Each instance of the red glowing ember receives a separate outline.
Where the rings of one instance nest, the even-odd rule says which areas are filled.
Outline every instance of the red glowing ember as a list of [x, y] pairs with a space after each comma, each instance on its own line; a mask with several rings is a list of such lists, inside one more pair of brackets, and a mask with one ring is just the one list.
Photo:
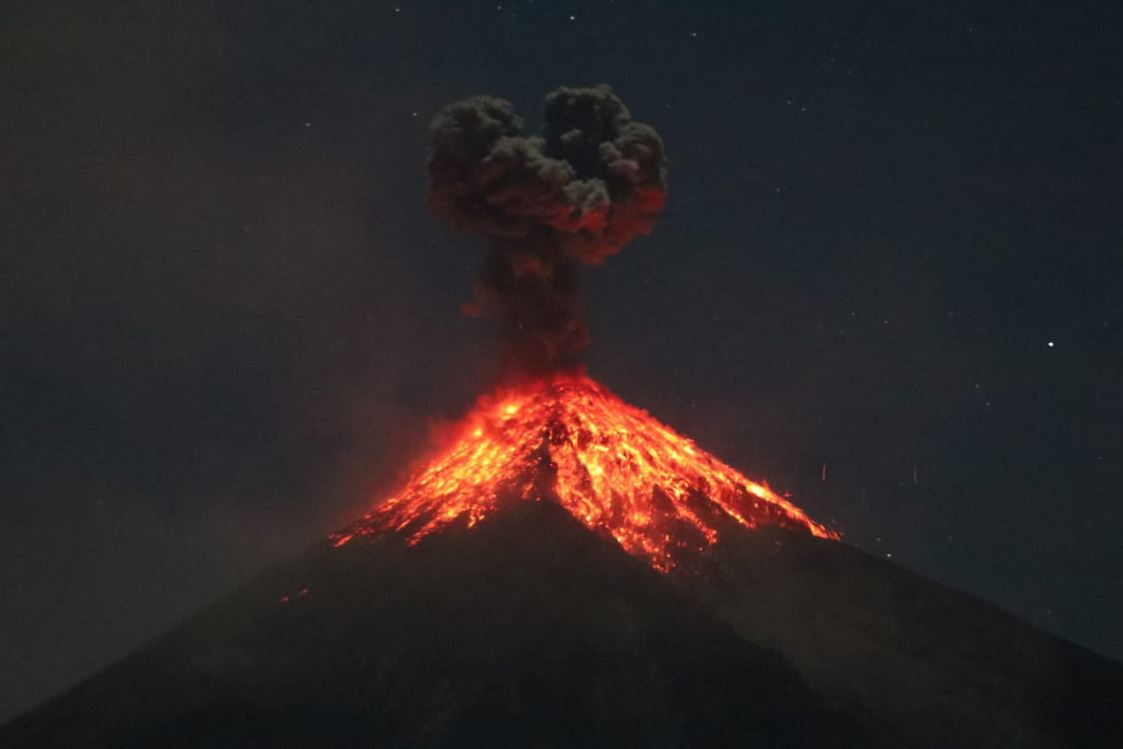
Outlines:
[[654, 568], [665, 572], [675, 567], [680, 550], [700, 551], [718, 539], [718, 526], [724, 517], [750, 528], [764, 523], [805, 530], [818, 537], [837, 539], [839, 535], [808, 518], [806, 514], [763, 484], [752, 481], [639, 409], [631, 406], [585, 375], [566, 374], [483, 398], [463, 421], [450, 445], [423, 467], [400, 491], [330, 539], [337, 548], [358, 537], [373, 537], [389, 532], [404, 533], [411, 544], [456, 522], [473, 527], [507, 501], [555, 500], [590, 529], [608, 533], [629, 553], [647, 559]]

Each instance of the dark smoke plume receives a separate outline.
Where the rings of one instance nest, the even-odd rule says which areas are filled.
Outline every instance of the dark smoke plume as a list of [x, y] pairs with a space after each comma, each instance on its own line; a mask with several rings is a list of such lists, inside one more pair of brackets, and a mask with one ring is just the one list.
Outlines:
[[628, 110], [607, 85], [586, 88], [559, 88], [545, 97], [542, 135], [523, 135], [523, 121], [504, 99], [479, 95], [447, 106], [431, 122], [428, 202], [438, 219], [456, 230], [485, 237], [492, 248], [476, 285], [478, 309], [497, 309], [508, 350], [508, 372], [534, 375], [579, 366], [588, 337], [578, 294], [579, 263], [598, 264], [619, 251], [639, 234], [649, 234], [667, 199], [663, 144], [653, 127], [633, 121]]

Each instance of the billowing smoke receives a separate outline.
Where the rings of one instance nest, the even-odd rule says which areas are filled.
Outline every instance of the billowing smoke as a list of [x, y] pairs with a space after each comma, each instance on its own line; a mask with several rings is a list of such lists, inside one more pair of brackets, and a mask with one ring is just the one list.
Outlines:
[[431, 122], [428, 203], [438, 218], [453, 229], [487, 238], [491, 250], [476, 285], [476, 310], [498, 312], [507, 348], [507, 373], [536, 375], [579, 366], [588, 337], [578, 293], [579, 263], [598, 264], [624, 247], [637, 235], [649, 233], [666, 200], [666, 174], [662, 141], [651, 126], [632, 121], [629, 111], [607, 85], [588, 88], [559, 88], [545, 97], [542, 135], [523, 135], [523, 122], [507, 100], [486, 96], [473, 97], [447, 106]]

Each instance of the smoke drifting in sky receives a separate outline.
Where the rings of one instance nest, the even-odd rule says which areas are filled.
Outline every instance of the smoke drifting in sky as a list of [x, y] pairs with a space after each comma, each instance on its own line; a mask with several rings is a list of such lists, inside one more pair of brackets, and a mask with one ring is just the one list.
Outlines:
[[452, 104], [437, 114], [430, 126], [429, 190], [428, 201], [437, 218], [455, 230], [488, 238], [492, 249], [477, 282], [477, 311], [498, 310], [507, 348], [507, 374], [535, 374], [578, 366], [589, 335], [582, 319], [578, 288], [578, 263], [598, 264], [640, 235], [650, 232], [667, 199], [663, 143], [652, 127], [632, 120], [628, 110], [607, 85], [588, 88], [559, 88], [545, 98], [542, 135], [523, 135], [523, 122], [507, 100], [481, 95]]

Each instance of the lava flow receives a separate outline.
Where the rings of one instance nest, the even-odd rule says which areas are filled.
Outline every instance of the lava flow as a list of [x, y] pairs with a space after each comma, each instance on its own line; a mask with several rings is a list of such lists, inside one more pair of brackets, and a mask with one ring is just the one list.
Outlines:
[[456, 522], [473, 527], [505, 502], [554, 500], [592, 530], [607, 532], [629, 553], [648, 560], [655, 569], [665, 572], [675, 567], [682, 554], [703, 550], [718, 540], [718, 527], [730, 519], [748, 528], [767, 523], [804, 530], [818, 537], [838, 538], [838, 534], [815, 522], [793, 504], [705, 452], [640, 409], [631, 406], [585, 375], [566, 373], [482, 399], [462, 423], [457, 437], [393, 496], [347, 528], [330, 537], [337, 548], [358, 537], [373, 537], [392, 532], [405, 534], [410, 545]]

